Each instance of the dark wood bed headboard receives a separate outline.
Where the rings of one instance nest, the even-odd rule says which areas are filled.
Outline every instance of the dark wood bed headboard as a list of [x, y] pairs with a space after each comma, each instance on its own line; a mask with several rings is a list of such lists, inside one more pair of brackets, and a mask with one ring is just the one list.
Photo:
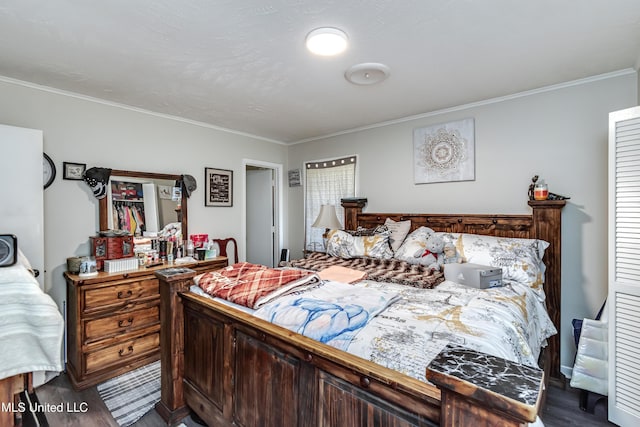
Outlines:
[[[396, 221], [411, 220], [411, 231], [424, 225], [435, 231], [489, 235], [500, 237], [531, 238], [541, 239], [551, 244], [545, 252], [544, 260], [546, 268], [544, 288], [546, 296], [547, 311], [557, 330], [560, 331], [561, 310], [561, 212], [567, 201], [563, 200], [532, 201], [527, 202], [532, 209], [531, 215], [523, 214], [426, 214], [404, 213], [364, 213], [363, 209], [367, 202], [367, 198], [351, 198], [341, 200], [345, 216], [345, 229], [354, 230], [360, 227], [371, 228], [384, 223], [388, 217]], [[550, 380], [559, 385], [564, 387], [564, 377], [560, 371], [560, 342], [559, 333], [549, 339], [550, 364]]]

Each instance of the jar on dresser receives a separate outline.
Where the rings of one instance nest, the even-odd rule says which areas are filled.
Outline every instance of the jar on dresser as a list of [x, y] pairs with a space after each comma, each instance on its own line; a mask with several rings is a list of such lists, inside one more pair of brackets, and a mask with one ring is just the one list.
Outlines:
[[[76, 390], [83, 389], [160, 359], [160, 303], [159, 282], [154, 272], [171, 266], [164, 265], [151, 268], [144, 268], [118, 273], [109, 273], [101, 272], [96, 276], [87, 278], [68, 272], [64, 273], [67, 284], [67, 372], [71, 383]], [[228, 261], [226, 257], [217, 258], [180, 265], [200, 272], [213, 271], [227, 266]]]

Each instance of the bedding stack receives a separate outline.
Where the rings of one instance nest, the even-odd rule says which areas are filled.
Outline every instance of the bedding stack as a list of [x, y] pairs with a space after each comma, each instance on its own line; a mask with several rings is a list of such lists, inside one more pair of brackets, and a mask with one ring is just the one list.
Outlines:
[[319, 277], [313, 273], [297, 270], [272, 269], [262, 265], [258, 265], [246, 262], [234, 264], [226, 268], [211, 272], [204, 273], [194, 278], [194, 282], [204, 291], [208, 294], [248, 308], [255, 309], [278, 297], [296, 291], [316, 286], [320, 283]]

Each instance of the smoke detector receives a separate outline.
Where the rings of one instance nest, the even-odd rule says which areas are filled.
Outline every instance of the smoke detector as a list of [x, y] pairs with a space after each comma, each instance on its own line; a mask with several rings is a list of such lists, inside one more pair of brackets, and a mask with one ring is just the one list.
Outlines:
[[351, 83], [359, 85], [369, 85], [381, 82], [389, 76], [390, 70], [388, 66], [380, 63], [362, 63], [350, 67], [345, 73], [345, 78]]

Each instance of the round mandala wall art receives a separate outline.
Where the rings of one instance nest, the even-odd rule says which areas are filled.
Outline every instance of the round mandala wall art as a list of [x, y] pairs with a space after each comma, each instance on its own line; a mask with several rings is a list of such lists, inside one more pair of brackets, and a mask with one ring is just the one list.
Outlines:
[[426, 183], [475, 180], [474, 131], [474, 119], [464, 119], [464, 120], [417, 129], [414, 132], [414, 180], [415, 184]]

